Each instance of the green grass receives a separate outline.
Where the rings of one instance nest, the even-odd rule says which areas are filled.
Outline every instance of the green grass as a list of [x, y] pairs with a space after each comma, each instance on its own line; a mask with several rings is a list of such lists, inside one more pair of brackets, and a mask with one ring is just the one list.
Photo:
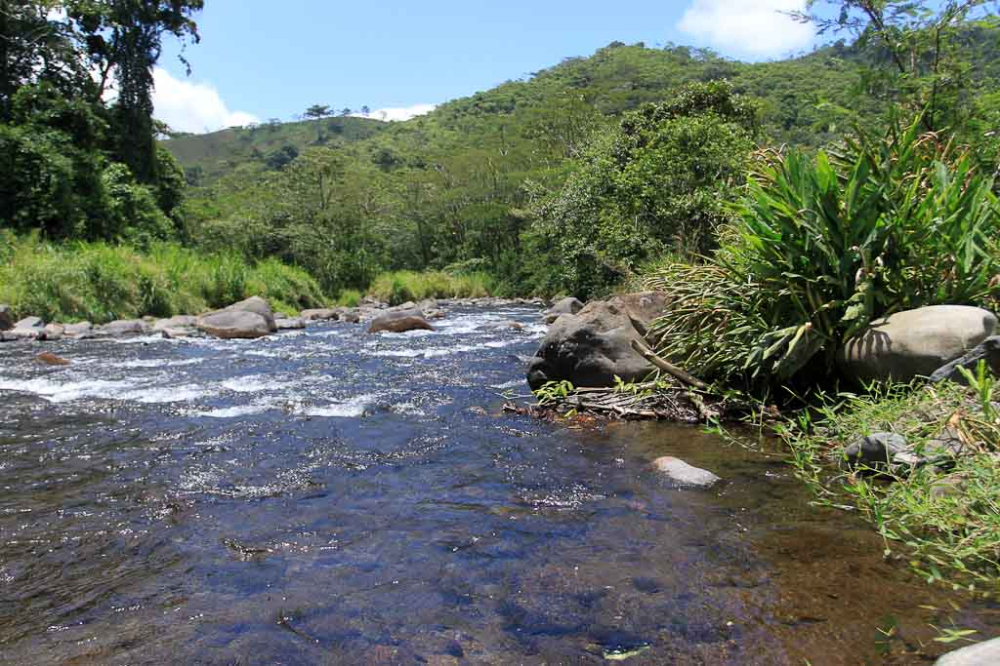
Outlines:
[[431, 298], [481, 298], [490, 296], [495, 292], [496, 286], [495, 280], [486, 273], [471, 273], [454, 275], [443, 272], [428, 272], [420, 273], [408, 271], [399, 271], [379, 275], [369, 290], [368, 295], [395, 306], [411, 301], [418, 301]]
[[360, 291], [350, 289], [346, 289], [341, 292], [337, 300], [337, 305], [340, 307], [354, 308], [359, 306], [362, 299], [362, 295]]
[[163, 317], [179, 314], [194, 314], [228, 305], [253, 295], [263, 296], [279, 312], [296, 312], [302, 308], [320, 306], [326, 301], [317, 283], [306, 272], [271, 259], [252, 265], [238, 255], [205, 254], [173, 244], [156, 244], [146, 253], [129, 247], [85, 242], [59, 244], [49, 243], [32, 236], [20, 237], [0, 233], [0, 303], [9, 304], [17, 317], [33, 315], [48, 321], [68, 322], [86, 320], [97, 323], [149, 315]]
[[[819, 410], [819, 416], [800, 415], [798, 424], [783, 431], [801, 477], [810, 484], [822, 504], [857, 510], [878, 529], [885, 542], [886, 556], [903, 556], [927, 582], [944, 582], [973, 591], [995, 592], [1000, 582], [1000, 461], [995, 454], [1000, 450], [1000, 422], [992, 394], [992, 378], [975, 379], [972, 388], [952, 383], [920, 388], [894, 387], [869, 396], [844, 395]], [[976, 452], [960, 456], [947, 465], [918, 467], [909, 474], [869, 474], [837, 470], [835, 463], [843, 448], [859, 437], [877, 432], [897, 432], [918, 448], [951, 425]]]

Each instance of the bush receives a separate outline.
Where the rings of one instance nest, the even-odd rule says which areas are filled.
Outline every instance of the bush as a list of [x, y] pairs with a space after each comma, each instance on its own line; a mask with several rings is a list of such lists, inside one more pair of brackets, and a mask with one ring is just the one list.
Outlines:
[[452, 275], [442, 272], [431, 272], [419, 273], [407, 271], [401, 271], [380, 275], [374, 282], [368, 293], [372, 297], [395, 306], [411, 301], [418, 301], [433, 298], [478, 298], [487, 297], [494, 293], [495, 281], [486, 273], [474, 273], [459, 275]]
[[991, 178], [976, 172], [968, 155], [930, 135], [921, 135], [917, 122], [908, 128], [892, 127], [882, 139], [873, 139], [861, 134], [838, 154], [819, 153], [814, 159], [798, 153], [767, 156], [751, 179], [749, 195], [737, 209], [737, 219], [723, 235], [723, 244], [708, 266], [693, 268], [675, 263], [662, 268], [647, 282], [650, 287], [672, 292], [676, 298], [653, 330], [663, 341], [662, 352], [699, 374], [729, 378], [746, 372], [748, 380], [789, 379], [824, 351], [828, 369], [838, 348], [873, 319], [896, 311], [934, 304], [984, 304], [998, 292], [993, 279], [1000, 270], [1000, 255], [996, 252], [998, 207]]

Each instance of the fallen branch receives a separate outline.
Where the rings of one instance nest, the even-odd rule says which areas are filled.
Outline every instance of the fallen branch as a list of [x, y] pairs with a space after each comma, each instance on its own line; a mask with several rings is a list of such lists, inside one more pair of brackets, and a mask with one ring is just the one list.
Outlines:
[[633, 340], [631, 344], [632, 348], [657, 368], [666, 372], [680, 381], [696, 389], [703, 390], [708, 388], [707, 384], [694, 376], [662, 359], [651, 350], [637, 340]]

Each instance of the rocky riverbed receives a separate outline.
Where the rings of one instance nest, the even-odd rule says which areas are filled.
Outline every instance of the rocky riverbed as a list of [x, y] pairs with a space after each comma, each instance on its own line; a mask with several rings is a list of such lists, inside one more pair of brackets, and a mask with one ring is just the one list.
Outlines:
[[[370, 333], [371, 322], [323, 321], [253, 339], [177, 338], [151, 332], [89, 340], [19, 341], [0, 346], [0, 664], [322, 663], [365, 664], [629, 663], [634, 664], [913, 664], [943, 652], [932, 625], [971, 627], [987, 637], [1000, 634], [997, 611], [928, 587], [897, 563], [883, 562], [879, 538], [852, 516], [812, 509], [807, 492], [775, 453], [738, 450], [697, 429], [651, 423], [555, 424], [499, 413], [511, 393], [525, 395], [524, 363], [548, 331], [536, 306], [491, 303], [489, 307], [439, 303], [445, 317], [429, 320], [433, 330]], [[691, 474], [673, 458], [713, 473], [698, 487], [670, 481], [653, 464]], [[70, 363], [50, 366], [36, 359], [46, 351]]]

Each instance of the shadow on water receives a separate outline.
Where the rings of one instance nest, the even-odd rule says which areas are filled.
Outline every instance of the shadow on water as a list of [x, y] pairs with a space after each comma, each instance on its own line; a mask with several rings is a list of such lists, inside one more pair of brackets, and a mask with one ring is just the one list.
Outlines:
[[[532, 310], [513, 308], [495, 311], [458, 309], [433, 334], [366, 336], [358, 326], [329, 326], [255, 342], [137, 340], [56, 346], [74, 365], [56, 371], [32, 362], [36, 347], [7, 344], [0, 353], [0, 664], [602, 664], [926, 664], [943, 649], [929, 624], [970, 626], [989, 638], [1000, 633], [998, 611], [925, 586], [899, 566], [883, 563], [879, 539], [853, 516], [809, 507], [809, 496], [778, 457], [736, 448], [698, 430], [657, 424], [617, 424], [579, 430], [496, 414], [502, 390], [524, 391], [519, 357], [533, 352], [542, 331]], [[726, 482], [709, 492], [672, 489], [650, 470], [649, 461], [668, 453], [718, 473]], [[512, 329], [509, 320], [528, 324], [527, 333]]]

